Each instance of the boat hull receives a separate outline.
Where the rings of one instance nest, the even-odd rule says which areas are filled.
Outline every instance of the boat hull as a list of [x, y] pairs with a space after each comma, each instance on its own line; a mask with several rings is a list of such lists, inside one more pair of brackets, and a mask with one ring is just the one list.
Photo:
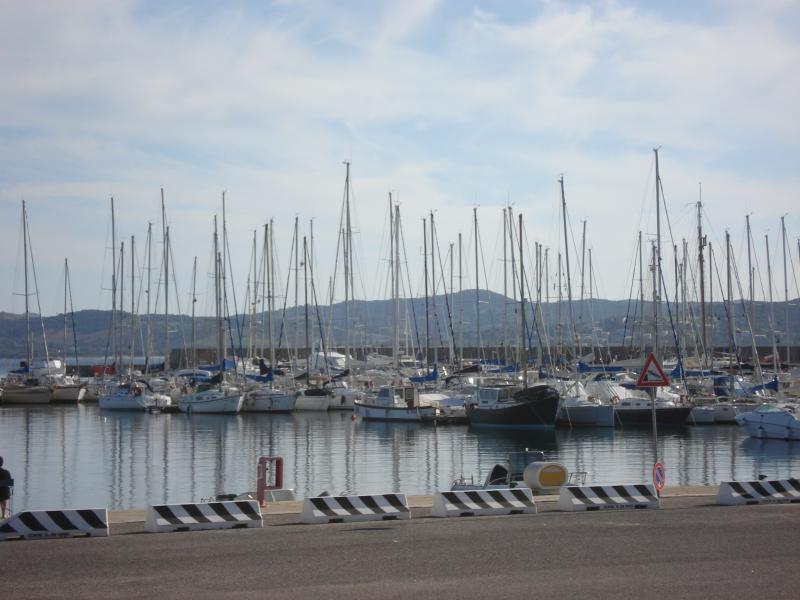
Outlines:
[[301, 392], [296, 398], [294, 411], [327, 411], [330, 406], [330, 395], [307, 395]]
[[354, 406], [354, 410], [357, 417], [367, 421], [422, 422], [433, 422], [436, 416], [436, 408], [432, 406], [406, 407], [397, 407], [373, 405], [356, 402]]
[[550, 386], [536, 386], [515, 392], [514, 402], [488, 407], [482, 407], [470, 403], [466, 408], [467, 418], [471, 426], [480, 427], [510, 428], [546, 430], [554, 430], [560, 399], [558, 392]]
[[53, 392], [51, 402], [56, 403], [71, 403], [80, 402], [84, 397], [86, 393], [86, 386], [82, 384], [68, 384], [64, 385], [57, 385], [53, 387]]
[[592, 405], [570, 406], [563, 405], [558, 413], [557, 423], [560, 425], [577, 426], [597, 426], [614, 427], [614, 407], [610, 405]]
[[713, 407], [707, 406], [694, 406], [686, 420], [687, 424], [699, 425], [704, 424], [711, 424], [715, 423], [715, 411]]
[[180, 412], [187, 414], [236, 414], [241, 411], [244, 401], [244, 395], [238, 392], [234, 393], [221, 392], [214, 390], [195, 393], [184, 396], [178, 401], [178, 408]]
[[48, 386], [9, 386], [4, 388], [3, 393], [3, 403], [8, 404], [15, 404], [38, 405], [47, 404], [51, 403], [52, 391]]
[[800, 441], [800, 421], [788, 413], [784, 414], [780, 411], [764, 413], [753, 411], [738, 416], [736, 420], [744, 429], [750, 437], [761, 439], [774, 439]]
[[98, 397], [98, 402], [99, 408], [103, 410], [134, 411], [139, 411], [148, 410], [156, 406], [156, 402], [150, 395], [118, 394], [112, 394]]
[[295, 407], [296, 397], [294, 393], [287, 393], [276, 391], [271, 391], [257, 390], [246, 395], [242, 409], [245, 412], [280, 413], [290, 413]]
[[[627, 408], [623, 409], [616, 406], [615, 413], [615, 418], [622, 426], [647, 426], [652, 424], [652, 409], [648, 407]], [[685, 425], [691, 411], [691, 407], [656, 407], [656, 417], [657, 425]]]

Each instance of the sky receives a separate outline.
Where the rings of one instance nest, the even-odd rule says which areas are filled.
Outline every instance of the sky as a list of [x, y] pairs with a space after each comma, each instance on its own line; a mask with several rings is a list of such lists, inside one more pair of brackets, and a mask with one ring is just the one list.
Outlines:
[[[651, 240], [656, 231], [653, 149], [657, 147], [667, 216], [662, 214], [663, 260], [672, 264], [671, 244], [696, 246], [696, 202], [702, 197], [704, 228], [721, 257], [727, 229], [740, 267], [746, 259], [745, 216], [750, 216], [759, 274], [758, 295], [766, 296], [766, 234], [770, 245], [776, 298], [783, 297], [780, 217], [785, 216], [790, 258], [789, 293], [797, 297], [800, 175], [800, 3], [794, 0], [658, 2], [474, 1], [330, 2], [282, 0], [271, 2], [84, 0], [78, 2], [5, 0], [0, 29], [0, 311], [24, 311], [21, 201], [26, 201], [40, 308], [46, 315], [63, 312], [64, 260], [69, 260], [74, 309], [111, 308], [110, 197], [115, 199], [117, 240], [125, 243], [127, 279], [131, 236], [136, 237], [136, 310], [143, 312], [144, 250], [148, 223], [154, 224], [152, 286], [156, 286], [161, 248], [161, 191], [163, 187], [178, 292], [169, 307], [189, 311], [193, 260], [197, 257], [198, 312], [211, 313], [212, 231], [214, 214], [221, 220], [224, 190], [231, 270], [239, 304], [244, 302], [254, 232], [273, 219], [278, 274], [287, 281], [295, 217], [304, 236], [313, 237], [316, 296], [326, 298], [334, 270], [347, 160], [350, 164], [356, 299], [388, 298], [388, 193], [400, 206], [411, 294], [423, 293], [423, 218], [435, 217], [438, 249], [436, 270], [449, 273], [449, 244], [455, 248], [454, 287], [458, 289], [458, 235], [462, 234], [462, 288], [475, 288], [473, 214], [478, 216], [481, 286], [503, 292], [503, 208], [523, 217], [528, 258], [537, 242], [550, 249], [551, 294], [555, 296], [556, 253], [564, 251], [559, 178], [564, 177], [573, 295], [579, 295], [583, 220], [593, 260], [594, 296], [624, 300], [630, 293], [638, 231]], [[339, 274], [335, 298], [344, 298]]]

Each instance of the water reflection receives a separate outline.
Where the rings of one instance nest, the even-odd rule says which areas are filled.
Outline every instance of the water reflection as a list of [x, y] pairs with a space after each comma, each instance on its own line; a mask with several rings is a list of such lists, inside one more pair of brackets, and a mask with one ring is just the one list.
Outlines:
[[[218, 493], [237, 493], [254, 490], [258, 456], [284, 456], [286, 484], [302, 496], [320, 493], [381, 493], [393, 491], [415, 494], [445, 489], [461, 475], [482, 480], [496, 462], [503, 460], [509, 452], [526, 448], [543, 450], [547, 459], [561, 461], [570, 471], [587, 471], [589, 483], [618, 483], [650, 481], [653, 460], [651, 434], [647, 429], [576, 428], [545, 432], [392, 423], [353, 422], [346, 412], [229, 416], [103, 412], [95, 406], [0, 407], [0, 451], [16, 479], [14, 509], [92, 506], [115, 508], [143, 507], [151, 503], [197, 500]], [[660, 454], [667, 468], [667, 485], [713, 484], [723, 480], [797, 475], [800, 470], [800, 443], [747, 439], [736, 425], [662, 430], [659, 439]]]

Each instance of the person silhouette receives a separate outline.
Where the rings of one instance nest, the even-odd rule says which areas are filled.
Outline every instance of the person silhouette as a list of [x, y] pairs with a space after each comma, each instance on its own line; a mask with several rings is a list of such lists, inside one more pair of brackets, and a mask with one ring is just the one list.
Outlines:
[[11, 486], [14, 484], [10, 473], [7, 469], [3, 468], [3, 457], [0, 455], [0, 519], [5, 519], [10, 516], [9, 509], [9, 502], [11, 494]]

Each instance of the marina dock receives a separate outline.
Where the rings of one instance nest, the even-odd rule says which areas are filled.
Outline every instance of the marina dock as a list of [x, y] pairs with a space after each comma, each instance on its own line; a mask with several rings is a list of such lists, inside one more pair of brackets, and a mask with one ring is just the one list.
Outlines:
[[277, 503], [264, 510], [264, 529], [156, 534], [141, 534], [144, 511], [112, 511], [111, 537], [0, 543], [4, 589], [15, 597], [34, 598], [60, 596], [108, 598], [147, 597], [194, 598], [244, 597], [249, 598], [429, 598], [577, 598], [639, 598], [652, 593], [672, 598], [719, 598], [742, 597], [795, 598], [800, 580], [800, 546], [796, 542], [800, 527], [796, 505], [721, 507], [714, 505], [714, 487], [665, 488], [661, 509], [567, 513], [555, 511], [555, 497], [537, 497], [538, 515], [438, 519], [429, 517], [430, 497], [409, 496], [413, 519], [406, 521], [312, 525], [298, 523], [299, 503]]

